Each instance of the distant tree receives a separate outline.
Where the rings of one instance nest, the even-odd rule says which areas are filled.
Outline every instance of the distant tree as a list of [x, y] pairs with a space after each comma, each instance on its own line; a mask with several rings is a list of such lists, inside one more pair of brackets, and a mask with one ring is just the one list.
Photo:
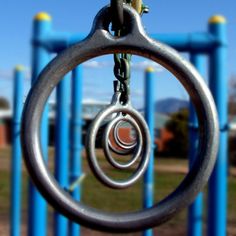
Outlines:
[[228, 150], [229, 164], [235, 166], [236, 166], [236, 151], [235, 140], [235, 136], [230, 137], [229, 135], [229, 152]]
[[9, 109], [10, 107], [10, 105], [7, 99], [3, 97], [0, 97], [0, 109], [5, 110]]
[[[229, 101], [228, 103], [229, 117], [230, 122], [236, 115], [236, 74], [232, 74], [229, 81]], [[235, 135], [229, 135], [228, 141], [229, 147], [228, 155], [230, 164], [236, 166], [236, 152], [235, 139]]]
[[230, 117], [235, 116], [236, 116], [236, 75], [232, 75], [229, 81], [229, 105], [228, 103], [229, 113]]
[[188, 152], [188, 123], [189, 113], [188, 109], [183, 109], [178, 112], [172, 114], [170, 119], [166, 124], [166, 129], [173, 134], [173, 138], [168, 141], [165, 145], [166, 148], [169, 155], [173, 155], [177, 157], [186, 157]]

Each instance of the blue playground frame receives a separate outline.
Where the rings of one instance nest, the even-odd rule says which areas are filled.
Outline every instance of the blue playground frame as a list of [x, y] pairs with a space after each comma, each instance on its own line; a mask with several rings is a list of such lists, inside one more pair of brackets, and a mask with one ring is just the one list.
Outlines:
[[[225, 19], [221, 16], [213, 16], [209, 21], [208, 32], [177, 34], [151, 34], [151, 37], [164, 43], [174, 48], [180, 52], [188, 52], [194, 65], [202, 73], [203, 64], [202, 57], [207, 55], [209, 59], [209, 86], [213, 95], [219, 115], [220, 129], [220, 145], [216, 164], [209, 183], [208, 210], [208, 236], [225, 236], [227, 223], [227, 152], [228, 148], [227, 139], [228, 116], [227, 107], [227, 52], [228, 48], [227, 37], [227, 24]], [[52, 53], [58, 53], [70, 46], [84, 39], [86, 35], [55, 32], [52, 28], [52, 21], [50, 16], [46, 13], [42, 13], [37, 14], [34, 20], [32, 45], [33, 49], [32, 68], [32, 84], [36, 82], [37, 76], [50, 60]], [[70, 153], [71, 157], [71, 165], [73, 168], [69, 170], [70, 180], [75, 181], [80, 178], [82, 171], [79, 158], [81, 149], [81, 129], [82, 117], [81, 119], [82, 81], [81, 68], [79, 67], [72, 72], [73, 80], [72, 103], [72, 115], [71, 119], [72, 133], [71, 135], [72, 141]], [[28, 236], [46, 236], [47, 230], [47, 207], [45, 202], [33, 185], [30, 182], [29, 195], [29, 209]], [[188, 232], [189, 236], [202, 236], [202, 194], [200, 194], [189, 209]], [[69, 155], [69, 144], [61, 145], [61, 150], [56, 151], [56, 177], [59, 183], [66, 187], [67, 181], [64, 177], [68, 174], [64, 167], [68, 165]], [[60, 215], [55, 214], [55, 230], [54, 234], [58, 236], [65, 236], [65, 232], [69, 232], [70, 236], [79, 235], [79, 226], [71, 222], [68, 229], [67, 219]], [[149, 69], [146, 72], [146, 99], [148, 103], [145, 116], [152, 133], [154, 112], [150, 105], [153, 104], [153, 92], [149, 83], [152, 83], [153, 71]], [[65, 109], [67, 112], [70, 95], [68, 94], [68, 79], [64, 79], [57, 88], [57, 113], [62, 114]], [[151, 161], [148, 169], [145, 175], [144, 193], [144, 207], [148, 207], [152, 205], [153, 188], [151, 187], [153, 183], [153, 161]], [[194, 160], [197, 143], [196, 128], [197, 130], [197, 121], [194, 113], [194, 109], [191, 106], [190, 125], [190, 137], [192, 137], [192, 141], [190, 153], [190, 166]], [[61, 144], [62, 138], [69, 135], [69, 118], [64, 115], [57, 119], [57, 145]], [[47, 158], [48, 138], [48, 107], [46, 107], [43, 117], [41, 129], [42, 139], [42, 146], [45, 158]], [[11, 224], [12, 230], [10, 234], [16, 236], [20, 235], [19, 221], [13, 219], [20, 213], [15, 212]], [[78, 201], [80, 198], [80, 189], [78, 185], [72, 194]], [[143, 233], [146, 236], [152, 235], [152, 230], [148, 230]], [[14, 162], [13, 167], [18, 169], [19, 162]], [[17, 130], [19, 126], [15, 122], [13, 127]], [[19, 147], [15, 147], [15, 152], [20, 153]], [[16, 206], [17, 211], [19, 211], [19, 206], [12, 204], [12, 206]], [[66, 127], [65, 129], [59, 127]], [[13, 191], [20, 191], [16, 189]]]

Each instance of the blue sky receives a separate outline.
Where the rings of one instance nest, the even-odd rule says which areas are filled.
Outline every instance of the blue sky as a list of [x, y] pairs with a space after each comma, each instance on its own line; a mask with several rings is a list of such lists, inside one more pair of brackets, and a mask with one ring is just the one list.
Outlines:
[[[100, 8], [109, 3], [109, 0], [89, 0], [85, 1], [71, 0], [64, 1], [42, 0], [38, 1], [28, 0], [17, 1], [10, 0], [2, 2], [0, 10], [0, 27], [1, 31], [0, 44], [0, 96], [5, 96], [10, 99], [12, 95], [12, 70], [16, 64], [24, 64], [29, 70], [31, 63], [31, 48], [30, 44], [32, 27], [32, 20], [35, 14], [41, 11], [46, 11], [53, 17], [53, 28], [58, 31], [65, 31], [79, 33], [89, 33], [93, 19]], [[228, 24], [229, 50], [229, 77], [236, 73], [236, 15], [234, 9], [236, 9], [236, 0], [200, 0], [196, 1], [182, 0], [177, 1], [171, 0], [146, 0], [145, 2], [150, 8], [150, 13], [143, 16], [143, 21], [148, 33], [173, 33], [206, 31], [209, 17], [216, 14], [222, 14], [227, 18]], [[84, 69], [84, 99], [88, 98], [109, 101], [112, 90], [112, 57], [105, 57], [98, 60], [103, 62], [102, 66], [97, 66], [92, 63], [88, 64]], [[173, 97], [188, 98], [182, 87], [174, 80], [170, 74], [162, 70], [156, 71], [156, 99], [168, 97]], [[132, 74], [132, 81], [133, 101], [135, 105], [141, 106], [143, 94], [143, 64], [141, 59], [134, 59], [135, 65]], [[25, 95], [26, 95], [30, 84], [28, 79], [25, 84]]]

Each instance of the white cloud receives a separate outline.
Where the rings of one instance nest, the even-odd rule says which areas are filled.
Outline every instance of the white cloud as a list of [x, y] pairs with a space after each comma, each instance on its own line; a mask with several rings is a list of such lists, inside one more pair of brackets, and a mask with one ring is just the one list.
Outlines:
[[144, 70], [148, 67], [153, 67], [153, 69], [157, 72], [161, 72], [165, 69], [163, 67], [156, 63], [152, 61], [148, 60], [146, 60], [139, 62], [131, 63], [131, 67], [134, 69], [139, 70]]
[[[12, 70], [8, 70], [0, 69], [0, 79], [2, 79], [6, 80], [13, 79], [14, 77], [14, 67]], [[24, 71], [25, 77], [26, 79], [30, 79], [31, 77], [31, 72], [30, 68], [24, 67]]]
[[88, 61], [84, 63], [83, 64], [84, 67], [87, 68], [96, 68], [94, 69], [99, 68], [97, 69], [102, 68], [113, 66], [112, 65], [112, 63], [110, 62], [103, 61], [99, 62], [101, 61], [91, 60], [93, 61]]
[[143, 96], [144, 93], [145, 92], [139, 89], [135, 89], [137, 90], [133, 90], [132, 93], [131, 91], [132, 95], [137, 96]]
[[12, 79], [13, 75], [13, 71], [1, 70], [0, 68], [0, 78], [3, 79]]
[[[131, 68], [135, 70], [144, 70], [148, 67], [150, 66], [154, 68], [156, 72], [160, 72], [163, 71], [163, 67], [152, 61], [148, 60], [143, 60], [145, 61], [137, 62], [131, 62]], [[114, 62], [112, 61], [101, 61], [91, 60], [86, 62], [82, 65], [86, 68], [91, 69], [95, 69], [110, 68], [108, 67], [113, 68], [114, 64]], [[8, 80], [13, 78], [14, 67], [12, 70], [5, 70], [0, 68], [0, 79]], [[24, 72], [25, 74], [25, 78], [28, 80], [30, 80], [31, 76], [31, 68], [27, 67], [23, 67], [25, 68]]]
[[[153, 67], [156, 72], [162, 72], [164, 70], [163, 67], [156, 63], [150, 60], [143, 60], [145, 61], [137, 62], [131, 62], [131, 68], [133, 68], [135, 70], [145, 70], [146, 68], [150, 66]], [[115, 64], [113, 62], [103, 61], [99, 61], [93, 60], [91, 61], [86, 62], [82, 65], [86, 68], [100, 69], [103, 68], [111, 67]]]

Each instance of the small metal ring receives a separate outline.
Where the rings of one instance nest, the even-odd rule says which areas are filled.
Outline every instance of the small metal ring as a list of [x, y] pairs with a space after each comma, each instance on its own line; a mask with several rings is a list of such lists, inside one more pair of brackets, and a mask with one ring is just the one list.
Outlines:
[[116, 125], [115, 123], [115, 126], [113, 130], [113, 135], [115, 143], [116, 144], [118, 148], [114, 147], [111, 142], [109, 137], [108, 142], [108, 144], [110, 149], [115, 153], [119, 155], [128, 155], [133, 153], [131, 152], [133, 152], [136, 145], [136, 143], [134, 143], [135, 145], [127, 147], [126, 145], [125, 148], [122, 148], [122, 143], [120, 142], [119, 141], [117, 137], [116, 138], [117, 134], [115, 133], [119, 131], [115, 130], [116, 128], [117, 130], [117, 124], [119, 123], [118, 121]]
[[[109, 123], [105, 130], [103, 140], [103, 148], [105, 156], [109, 163], [114, 167], [118, 169], [126, 169], [132, 166], [140, 157], [142, 151], [143, 139], [140, 129], [135, 120], [134, 120], [128, 116], [124, 117], [120, 116], [118, 116]], [[115, 160], [110, 152], [109, 148], [109, 144], [107, 141], [109, 138], [109, 134], [111, 129], [114, 125], [116, 123], [122, 120], [126, 120], [124, 121], [130, 122], [135, 129], [138, 135], [138, 142], [132, 158], [126, 163], [120, 163]], [[144, 168], [143, 173], [145, 170]]]
[[124, 149], [132, 149], [136, 146], [137, 142], [136, 140], [135, 140], [131, 142], [126, 142], [121, 139], [119, 135], [119, 131], [118, 129], [122, 121], [121, 122], [117, 122], [117, 124], [115, 125], [113, 133], [114, 133], [114, 138], [116, 142], [116, 144], [120, 147]]

